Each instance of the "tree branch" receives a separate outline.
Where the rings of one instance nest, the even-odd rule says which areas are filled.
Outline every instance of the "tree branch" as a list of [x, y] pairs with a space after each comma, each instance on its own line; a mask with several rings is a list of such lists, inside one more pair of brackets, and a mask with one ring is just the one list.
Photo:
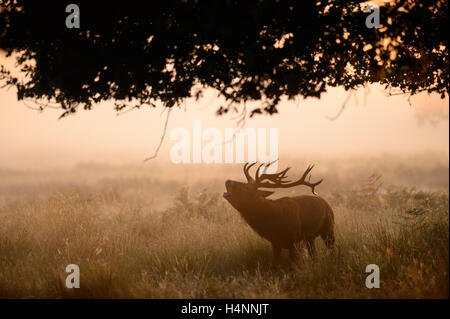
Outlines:
[[172, 110], [172, 108], [169, 108], [168, 111], [164, 126], [162, 135], [159, 143], [153, 155], [150, 157], [144, 159], [144, 162], [151, 160], [157, 157], [160, 149], [164, 140], [166, 133], [168, 125], [170, 114]]

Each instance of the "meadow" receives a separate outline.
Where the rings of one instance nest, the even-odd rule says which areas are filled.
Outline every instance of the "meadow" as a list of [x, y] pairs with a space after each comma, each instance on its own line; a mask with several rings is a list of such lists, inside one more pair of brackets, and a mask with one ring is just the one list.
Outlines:
[[[222, 197], [225, 178], [244, 180], [240, 165], [167, 165], [154, 163], [132, 166], [110, 166], [102, 164], [83, 164], [73, 168], [48, 171], [23, 171], [0, 169], [0, 298], [449, 298], [449, 242], [448, 155], [428, 155], [405, 157], [387, 155], [374, 158], [326, 159], [317, 164], [313, 177], [326, 177], [318, 192], [333, 206], [336, 222], [336, 245], [334, 253], [328, 252], [320, 238], [316, 242], [318, 253], [317, 260], [311, 260], [306, 252], [301, 254], [295, 263], [291, 263], [285, 251], [280, 267], [273, 269], [270, 244], [252, 231], [239, 215]], [[65, 285], [67, 264], [78, 264], [81, 272], [81, 288], [68, 290]], [[380, 267], [380, 289], [367, 289], [365, 267], [374, 263]], [[292, 158], [293, 172], [301, 173], [308, 163], [304, 160]], [[300, 187], [278, 192], [276, 196], [290, 196], [309, 191]]]

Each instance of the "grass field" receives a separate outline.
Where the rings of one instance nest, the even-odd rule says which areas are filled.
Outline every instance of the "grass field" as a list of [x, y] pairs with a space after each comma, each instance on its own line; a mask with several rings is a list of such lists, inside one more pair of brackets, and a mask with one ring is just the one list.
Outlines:
[[[0, 297], [69, 298], [449, 298], [449, 224], [448, 195], [448, 156], [438, 161], [415, 159], [409, 162], [402, 159], [357, 161], [344, 167], [344, 162], [322, 163], [315, 176], [323, 176], [327, 179], [318, 191], [333, 207], [336, 221], [336, 248], [334, 254], [328, 252], [321, 240], [317, 239], [318, 257], [314, 262], [304, 252], [293, 265], [285, 254], [278, 270], [271, 267], [271, 248], [268, 242], [258, 237], [222, 197], [224, 178], [243, 179], [239, 164], [219, 169], [212, 167], [205, 171], [200, 168], [189, 176], [167, 171], [157, 166], [136, 167], [80, 166], [71, 170], [47, 172], [24, 172], [0, 170]], [[67, 264], [78, 264], [81, 272], [81, 289], [68, 289], [65, 285]], [[368, 289], [365, 285], [367, 264], [377, 264], [380, 269], [380, 289]], [[307, 191], [302, 189], [294, 189], [278, 195], [290, 195]], [[298, 172], [304, 168], [304, 163], [300, 161]], [[380, 174], [380, 178], [371, 177], [372, 173]]]

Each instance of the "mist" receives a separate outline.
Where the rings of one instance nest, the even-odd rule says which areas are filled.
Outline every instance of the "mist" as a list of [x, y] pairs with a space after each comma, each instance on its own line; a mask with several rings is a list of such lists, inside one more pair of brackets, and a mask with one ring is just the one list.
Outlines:
[[[280, 113], [272, 116], [262, 115], [247, 119], [243, 128], [279, 128], [279, 156], [300, 156], [304, 158], [327, 157], [375, 156], [384, 153], [413, 156], [419, 153], [438, 153], [448, 158], [449, 129], [448, 112], [448, 97], [441, 99], [436, 95], [421, 94], [414, 96], [387, 96], [380, 86], [371, 86], [369, 91], [360, 88], [348, 101], [341, 115], [334, 122], [329, 119], [338, 113], [349, 93], [342, 89], [331, 89], [319, 99], [310, 99], [295, 101], [283, 101], [279, 107]], [[41, 112], [29, 108], [37, 106], [31, 101], [17, 101], [16, 92], [3, 90], [0, 93], [0, 144], [1, 148], [0, 167], [14, 169], [29, 169], [34, 170], [72, 167], [78, 163], [93, 162], [117, 165], [132, 164], [142, 164], [144, 159], [154, 154], [162, 135], [167, 112], [160, 106], [155, 108], [147, 107], [120, 115], [115, 114], [112, 103], [97, 104], [91, 112], [82, 110], [71, 116], [58, 120], [61, 110], [47, 109]], [[199, 101], [192, 99], [171, 112], [165, 137], [157, 157], [146, 164], [170, 161], [169, 153], [175, 142], [168, 137], [174, 128], [184, 128], [192, 133], [193, 121], [200, 120], [203, 128], [217, 128], [223, 132], [227, 128], [234, 128], [238, 126], [237, 114], [217, 116], [215, 112], [223, 102], [215, 97], [215, 92], [211, 90]]]

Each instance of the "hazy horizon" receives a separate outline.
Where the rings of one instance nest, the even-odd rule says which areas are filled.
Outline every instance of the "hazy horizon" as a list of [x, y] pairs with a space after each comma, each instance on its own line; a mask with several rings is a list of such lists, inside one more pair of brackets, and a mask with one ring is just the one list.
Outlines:
[[[257, 116], [247, 120], [245, 128], [259, 127], [266, 128], [279, 127], [279, 153], [295, 156], [319, 156], [342, 157], [363, 155], [370, 156], [386, 153], [402, 155], [431, 152], [441, 153], [448, 156], [448, 97], [442, 101], [438, 96], [419, 95], [411, 97], [411, 107], [405, 96], [386, 96], [373, 87], [364, 106], [364, 90], [357, 91], [358, 106], [353, 98], [349, 101], [345, 110], [337, 120], [331, 121], [325, 117], [335, 115], [348, 94], [342, 89], [334, 89], [324, 95], [321, 100], [311, 99], [295, 102], [282, 102], [279, 108], [280, 113], [272, 116]], [[116, 165], [142, 163], [143, 159], [153, 154], [161, 137], [166, 113], [161, 115], [162, 106], [155, 109], [145, 108], [117, 116], [111, 103], [102, 103], [90, 111], [81, 110], [74, 115], [58, 120], [61, 111], [50, 109], [40, 112], [31, 110], [16, 100], [15, 92], [2, 89], [0, 93], [0, 143], [2, 151], [0, 168], [45, 169], [71, 167], [81, 162], [102, 162]], [[216, 117], [215, 112], [220, 105], [220, 100], [215, 100], [205, 106], [211, 98], [207, 96], [198, 102], [188, 101], [186, 108], [176, 109], [171, 113], [166, 136], [156, 162], [168, 160], [170, 147], [176, 142], [169, 139], [172, 128], [184, 127], [191, 131], [194, 120], [201, 120], [203, 128], [216, 127], [222, 130], [236, 127], [236, 121], [230, 116]]]

